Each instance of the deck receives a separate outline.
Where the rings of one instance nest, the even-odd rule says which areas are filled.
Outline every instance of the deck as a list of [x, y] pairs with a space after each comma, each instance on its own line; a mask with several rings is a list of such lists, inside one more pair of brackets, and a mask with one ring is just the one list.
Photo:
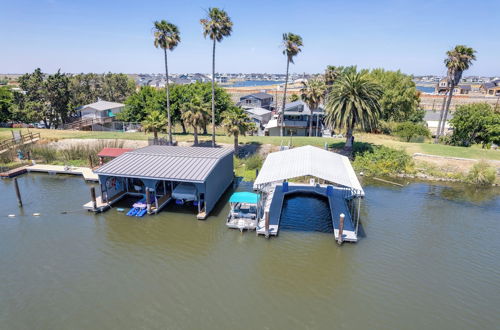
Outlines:
[[[348, 207], [344, 198], [344, 190], [339, 188], [334, 187], [332, 196], [328, 196], [326, 190], [326, 186], [312, 186], [289, 183], [289, 188], [287, 193], [283, 193], [283, 188], [281, 184], [275, 186], [270, 192], [266, 201], [264, 210], [269, 212], [269, 235], [278, 236], [282, 208], [285, 195], [291, 192], [315, 192], [328, 198], [329, 202], [332, 219], [332, 223], [334, 230], [335, 239], [338, 239], [339, 218], [341, 213], [345, 213], [344, 227], [342, 236], [344, 241], [357, 242], [357, 234], [355, 230], [355, 226], [352, 220]], [[265, 235], [265, 221], [263, 217], [259, 222], [256, 232], [261, 235]]]
[[39, 172], [53, 174], [63, 174], [78, 175], [82, 175], [86, 181], [91, 181], [98, 182], [98, 175], [93, 172], [92, 169], [85, 167], [78, 167], [57, 165], [37, 164], [35, 165], [29, 166], [26, 168], [28, 172]]
[[111, 198], [107, 203], [103, 201], [101, 196], [96, 197], [96, 206], [95, 210], [93, 207], [93, 203], [94, 202], [90, 201], [83, 205], [83, 208], [88, 210], [91, 211], [98, 212], [102, 212], [106, 210], [111, 207], [111, 205], [123, 198], [123, 197], [128, 194], [125, 192], [121, 192]]

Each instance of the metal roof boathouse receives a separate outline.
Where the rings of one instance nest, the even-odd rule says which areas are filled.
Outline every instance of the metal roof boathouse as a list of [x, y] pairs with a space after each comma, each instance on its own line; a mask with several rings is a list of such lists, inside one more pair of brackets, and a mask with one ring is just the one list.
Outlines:
[[199, 219], [204, 219], [212, 210], [221, 196], [233, 181], [233, 148], [225, 148], [159, 146], [154, 145], [126, 152], [98, 168], [95, 172], [99, 177], [101, 195], [97, 200], [97, 205], [95, 209], [89, 202], [84, 207], [98, 211], [102, 211], [127, 194], [146, 197], [143, 202], [148, 206], [148, 213], [156, 213], [171, 200], [175, 200], [176, 204], [192, 203], [197, 206]]
[[[254, 183], [253, 189], [259, 190], [263, 197], [264, 215], [257, 228], [257, 233], [265, 235], [278, 235], [281, 212], [286, 195], [296, 193], [308, 193], [320, 195], [328, 198], [335, 238], [340, 243], [344, 241], [356, 242], [358, 238], [360, 203], [365, 194], [348, 158], [342, 155], [311, 146], [304, 146], [296, 148], [272, 153], [268, 155]], [[309, 178], [309, 184], [289, 182], [293, 178]]]

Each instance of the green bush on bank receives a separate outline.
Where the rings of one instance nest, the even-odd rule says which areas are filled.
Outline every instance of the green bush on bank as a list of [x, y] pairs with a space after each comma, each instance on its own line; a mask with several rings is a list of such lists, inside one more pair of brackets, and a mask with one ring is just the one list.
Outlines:
[[398, 124], [393, 131], [395, 135], [401, 138], [406, 142], [410, 142], [413, 138], [427, 138], [431, 136], [430, 132], [428, 128], [422, 124], [415, 123], [409, 122], [404, 122]]
[[491, 185], [495, 182], [496, 178], [496, 172], [495, 168], [491, 166], [485, 161], [481, 161], [473, 165], [466, 178], [466, 182], [473, 184], [480, 185]]
[[353, 163], [354, 166], [357, 171], [361, 171], [370, 176], [375, 175], [387, 175], [412, 172], [414, 169], [414, 163], [411, 157], [407, 153], [402, 150], [398, 150], [383, 146], [376, 146], [370, 151], [357, 155]]

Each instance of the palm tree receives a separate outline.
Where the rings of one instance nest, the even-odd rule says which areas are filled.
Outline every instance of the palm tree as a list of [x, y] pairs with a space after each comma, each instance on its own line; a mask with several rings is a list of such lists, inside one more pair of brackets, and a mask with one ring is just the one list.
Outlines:
[[142, 127], [144, 128], [145, 132], [153, 132], [155, 143], [158, 139], [158, 133], [164, 127], [166, 123], [166, 119], [164, 114], [157, 110], [152, 110], [151, 112], [150, 110], [148, 115], [142, 123]]
[[255, 124], [251, 120], [241, 107], [232, 106], [227, 110], [222, 113], [223, 120], [222, 125], [226, 131], [229, 135], [234, 137], [234, 149], [235, 155], [238, 155], [238, 139], [240, 135], [244, 136], [248, 133], [256, 130]]
[[443, 134], [452, 97], [454, 88], [458, 85], [462, 77], [463, 72], [468, 69], [476, 58], [475, 53], [477, 52], [472, 48], [462, 45], [457, 45], [454, 49], [447, 51], [447, 57], [444, 61], [447, 68], [447, 77], [449, 90], [447, 96], [444, 98], [435, 139], [436, 144], [439, 140], [439, 136]]
[[283, 123], [284, 113], [286, 102], [286, 96], [288, 84], [289, 72], [289, 64], [294, 63], [293, 58], [298, 55], [299, 52], [301, 52], [301, 48], [303, 44], [302, 38], [298, 35], [291, 33], [284, 33], [282, 38], [283, 44], [283, 54], [287, 57], [286, 76], [283, 100], [282, 106], [281, 113], [279, 113], [278, 119], [280, 126], [280, 136], [283, 136]]
[[312, 130], [314, 115], [314, 110], [317, 109], [322, 102], [325, 95], [326, 89], [325, 80], [318, 78], [316, 79], [311, 79], [307, 81], [302, 82], [303, 86], [301, 90], [301, 97], [303, 101], [307, 104], [311, 111], [311, 117], [309, 125], [309, 136], [312, 136]]
[[198, 143], [198, 128], [202, 128], [209, 120], [210, 116], [208, 112], [209, 107], [208, 103], [204, 103], [200, 96], [194, 96], [190, 102], [185, 103], [181, 105], [181, 109], [182, 113], [181, 118], [185, 123], [187, 125], [193, 127], [194, 143], [196, 146]]
[[171, 123], [169, 85], [168, 63], [167, 50], [171, 51], [177, 46], [180, 41], [180, 34], [177, 26], [164, 20], [159, 21], [154, 21], [154, 45], [157, 49], [159, 47], [163, 49], [164, 53], [165, 68], [166, 76], [166, 89], [167, 107], [168, 129], [168, 134], [169, 144], [172, 145], [172, 127]]
[[206, 39], [208, 35], [213, 42], [212, 61], [212, 146], [215, 147], [215, 56], [216, 42], [220, 42], [225, 37], [231, 35], [233, 24], [229, 16], [224, 10], [217, 8], [209, 8], [207, 14], [207, 18], [199, 20], [203, 27], [203, 34]]
[[339, 77], [334, 84], [327, 98], [326, 107], [326, 124], [332, 128], [346, 129], [346, 143], [344, 149], [351, 152], [353, 145], [353, 131], [355, 126], [359, 125], [364, 129], [371, 129], [378, 119], [381, 113], [381, 108], [379, 101], [383, 92], [381, 86], [371, 80], [366, 73], [349, 72]]

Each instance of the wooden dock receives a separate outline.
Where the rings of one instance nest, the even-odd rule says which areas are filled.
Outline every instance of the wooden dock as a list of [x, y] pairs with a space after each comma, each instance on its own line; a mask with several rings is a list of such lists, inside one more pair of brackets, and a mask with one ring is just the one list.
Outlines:
[[85, 167], [78, 167], [57, 165], [37, 164], [30, 166], [26, 167], [27, 172], [39, 172], [53, 174], [63, 174], [78, 175], [82, 175], [85, 181], [91, 181], [98, 182], [98, 175], [93, 172], [92, 169]]
[[[279, 184], [272, 188], [265, 203], [264, 212], [269, 211], [269, 235], [278, 236], [282, 208], [286, 194], [294, 192], [313, 192], [328, 197], [335, 239], [338, 240], [339, 232], [339, 217], [342, 212], [345, 216], [343, 235], [343, 241], [353, 242], [357, 242], [357, 236], [356, 229], [344, 196], [345, 190], [341, 188], [334, 187], [332, 196], [328, 196], [326, 185], [319, 186], [297, 185], [289, 182], [288, 192], [283, 193], [283, 186]], [[259, 222], [256, 231], [258, 235], [266, 235], [265, 224], [265, 220], [263, 217]]]
[[3, 178], [11, 178], [27, 173], [27, 166], [24, 166], [16, 168], [7, 171], [0, 173], [0, 177]]
[[100, 196], [96, 197], [96, 208], [93, 207], [93, 203], [94, 202], [90, 201], [83, 205], [83, 208], [97, 213], [106, 211], [108, 209], [116, 202], [123, 198], [123, 197], [127, 195], [127, 193], [125, 192], [121, 192], [114, 196], [107, 202], [102, 201], [102, 196]]

